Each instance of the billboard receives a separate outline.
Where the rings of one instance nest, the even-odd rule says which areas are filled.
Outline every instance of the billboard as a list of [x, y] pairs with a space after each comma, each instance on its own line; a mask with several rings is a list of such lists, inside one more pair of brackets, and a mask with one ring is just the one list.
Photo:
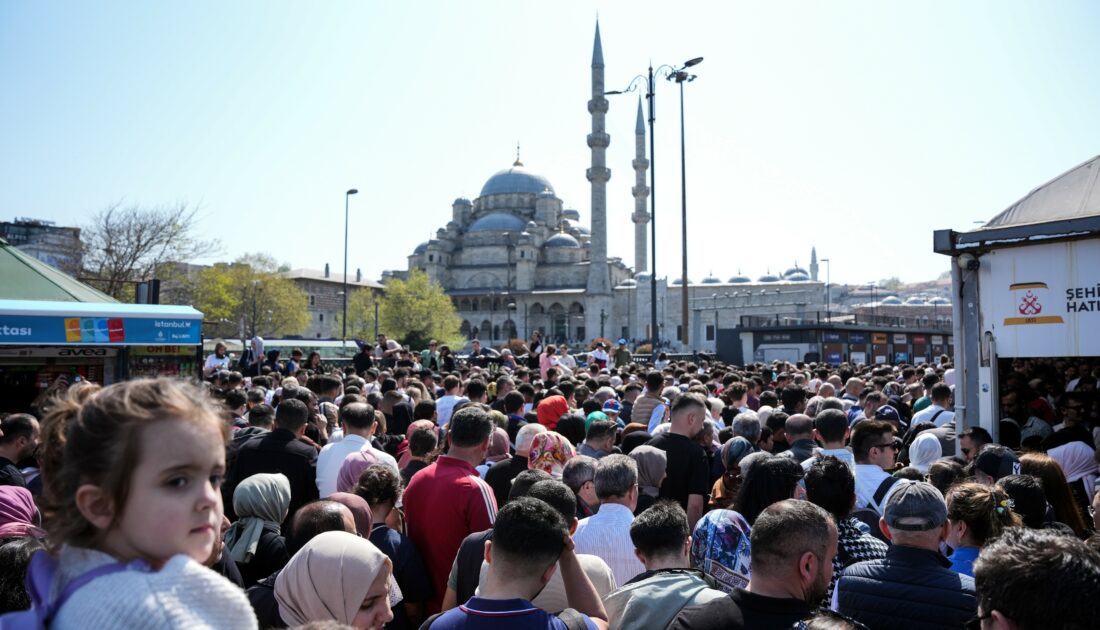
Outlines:
[[1100, 238], [994, 250], [982, 256], [979, 286], [983, 330], [992, 331], [996, 339], [998, 356], [1008, 357], [1100, 356]]

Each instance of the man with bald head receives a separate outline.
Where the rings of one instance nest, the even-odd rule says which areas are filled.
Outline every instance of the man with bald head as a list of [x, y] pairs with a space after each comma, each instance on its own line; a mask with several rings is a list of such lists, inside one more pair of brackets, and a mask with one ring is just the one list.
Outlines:
[[854, 403], [858, 403], [860, 394], [864, 388], [864, 383], [859, 377], [850, 377], [844, 387], [844, 392], [840, 397]]
[[805, 414], [794, 414], [787, 418], [784, 425], [784, 431], [790, 445], [788, 449], [778, 454], [779, 456], [791, 458], [800, 463], [813, 456], [813, 450], [817, 445], [813, 440], [813, 420]]

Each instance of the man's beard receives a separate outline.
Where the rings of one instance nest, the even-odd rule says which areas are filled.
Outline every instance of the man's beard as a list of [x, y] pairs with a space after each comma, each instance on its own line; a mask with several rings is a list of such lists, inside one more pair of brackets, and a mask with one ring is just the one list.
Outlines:
[[815, 605], [824, 599], [828, 591], [829, 581], [826, 577], [825, 567], [821, 566], [808, 594], [807, 603]]

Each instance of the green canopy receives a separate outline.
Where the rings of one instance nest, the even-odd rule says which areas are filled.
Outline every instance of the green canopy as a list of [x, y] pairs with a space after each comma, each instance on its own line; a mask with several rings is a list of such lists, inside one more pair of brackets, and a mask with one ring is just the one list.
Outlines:
[[82, 283], [57, 269], [22, 252], [0, 237], [0, 299], [113, 303], [118, 302], [108, 295]]

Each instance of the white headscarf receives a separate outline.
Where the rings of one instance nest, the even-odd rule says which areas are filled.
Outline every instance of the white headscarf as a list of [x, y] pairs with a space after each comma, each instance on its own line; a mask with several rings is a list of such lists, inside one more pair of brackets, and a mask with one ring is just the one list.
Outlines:
[[1095, 451], [1082, 441], [1073, 441], [1061, 446], [1048, 450], [1047, 454], [1061, 466], [1068, 484], [1082, 479], [1087, 497], [1092, 498], [1094, 494], [1097, 472], [1097, 464], [1095, 460]]
[[942, 446], [937, 436], [929, 431], [926, 431], [918, 435], [909, 448], [910, 465], [920, 471], [922, 474], [927, 475], [930, 465], [942, 456]]

